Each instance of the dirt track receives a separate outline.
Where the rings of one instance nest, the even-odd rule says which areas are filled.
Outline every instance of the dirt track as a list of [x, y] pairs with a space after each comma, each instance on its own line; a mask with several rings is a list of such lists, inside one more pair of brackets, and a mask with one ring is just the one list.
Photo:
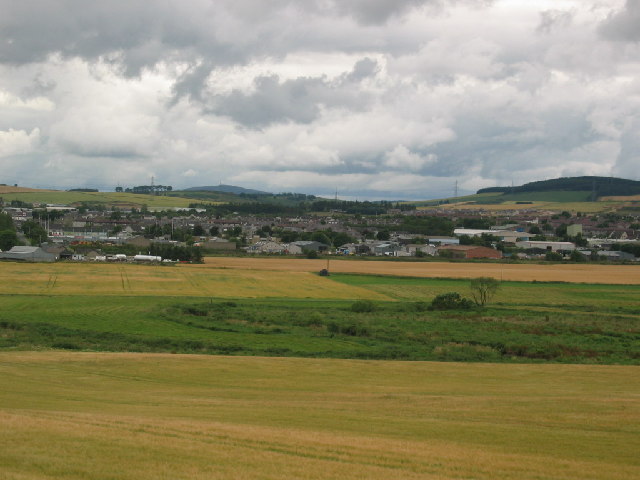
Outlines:
[[[329, 268], [331, 272], [373, 274], [419, 277], [431, 277], [470, 278], [482, 276], [491, 276], [502, 280], [525, 281], [557, 281], [577, 283], [628, 284], [640, 284], [640, 265], [601, 265], [579, 264], [556, 264], [552, 265], [536, 264], [463, 263], [430, 262], [357, 261], [330, 259]], [[215, 257], [207, 257], [200, 267], [231, 268], [288, 271], [304, 271], [317, 272], [328, 265], [326, 259], [311, 260], [303, 259]]]

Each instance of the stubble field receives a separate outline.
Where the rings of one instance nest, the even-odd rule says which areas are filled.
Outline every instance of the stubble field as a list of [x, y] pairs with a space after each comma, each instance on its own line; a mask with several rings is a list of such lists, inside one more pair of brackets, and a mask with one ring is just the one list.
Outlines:
[[3, 479], [248, 479], [453, 479], [556, 480], [636, 479], [640, 473], [640, 461], [637, 455], [640, 390], [634, 367], [501, 365], [227, 357], [76, 353], [12, 353], [0, 353], [0, 472]]
[[[533, 264], [481, 263], [369, 261], [363, 261], [331, 259], [329, 263], [331, 273], [352, 273], [370, 275], [384, 275], [431, 278], [471, 278], [483, 276], [490, 276], [500, 280], [529, 282], [531, 281], [546, 282], [593, 283], [606, 284], [640, 284], [640, 266], [636, 265], [557, 264]], [[196, 265], [195, 268], [233, 268], [247, 270], [263, 270], [297, 272], [317, 272], [326, 267], [328, 261], [284, 258], [266, 258], [206, 257], [204, 265]]]
[[339, 284], [305, 271], [261, 271], [218, 268], [214, 270], [201, 269], [194, 265], [178, 265], [166, 266], [98, 263], [73, 263], [27, 264], [3, 262], [0, 266], [0, 294], [78, 295], [117, 296], [168, 296], [259, 298], [269, 297], [292, 298], [323, 298], [346, 299], [360, 298], [385, 299], [383, 295], [356, 286], [350, 287]]

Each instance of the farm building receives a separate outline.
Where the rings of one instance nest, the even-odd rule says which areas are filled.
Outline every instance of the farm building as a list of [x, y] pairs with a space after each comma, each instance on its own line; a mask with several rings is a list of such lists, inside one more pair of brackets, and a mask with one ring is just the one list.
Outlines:
[[326, 252], [329, 248], [329, 246], [323, 243], [315, 241], [298, 241], [290, 243], [289, 248], [289, 252], [294, 254], [298, 253], [296, 252], [293, 247], [297, 247], [300, 249], [300, 253], [307, 251]]
[[200, 242], [196, 245], [203, 248], [211, 250], [226, 250], [233, 251], [237, 249], [236, 243], [229, 241], [221, 239], [211, 239], [204, 241]]
[[522, 231], [500, 230], [472, 229], [458, 228], [454, 230], [454, 235], [459, 236], [465, 235], [472, 237], [478, 237], [484, 234], [494, 236], [507, 243], [515, 243], [519, 240], [528, 240], [535, 235]]
[[441, 256], [443, 253], [451, 255], [454, 257], [470, 259], [477, 258], [489, 258], [498, 259], [502, 258], [502, 252], [492, 248], [482, 246], [468, 245], [447, 245], [438, 247], [438, 252]]
[[41, 247], [21, 246], [15, 246], [8, 251], [0, 253], [0, 259], [21, 261], [38, 262], [52, 262], [56, 261], [58, 257], [56, 255], [46, 252]]
[[520, 242], [516, 242], [516, 246], [520, 248], [529, 249], [535, 248], [543, 250], [552, 251], [570, 251], [575, 250], [576, 247], [574, 243], [570, 242], [540, 241], [524, 241]]

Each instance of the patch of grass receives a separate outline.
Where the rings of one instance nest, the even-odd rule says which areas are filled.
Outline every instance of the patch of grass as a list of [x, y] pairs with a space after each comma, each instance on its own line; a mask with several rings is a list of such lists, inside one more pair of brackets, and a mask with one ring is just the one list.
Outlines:
[[85, 297], [1, 296], [0, 305], [0, 348], [21, 350], [48, 348], [114, 351], [164, 352], [386, 359], [527, 362], [604, 363], [640, 363], [638, 314], [620, 310], [613, 314], [600, 310], [569, 312], [562, 307], [533, 309], [522, 306], [493, 305], [488, 308], [450, 311], [426, 311], [427, 304], [413, 301], [397, 302], [376, 302], [372, 311], [353, 311], [352, 301], [292, 300], [215, 300], [136, 297], [123, 298], [116, 307], [108, 297]]

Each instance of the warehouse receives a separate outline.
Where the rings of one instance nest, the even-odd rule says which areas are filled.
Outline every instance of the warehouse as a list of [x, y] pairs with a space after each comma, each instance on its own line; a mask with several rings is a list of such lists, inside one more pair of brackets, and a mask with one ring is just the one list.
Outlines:
[[57, 256], [45, 251], [41, 247], [21, 246], [14, 246], [11, 250], [4, 252], [0, 252], [0, 259], [5, 260], [10, 260], [34, 262], [53, 262], [57, 260]]

